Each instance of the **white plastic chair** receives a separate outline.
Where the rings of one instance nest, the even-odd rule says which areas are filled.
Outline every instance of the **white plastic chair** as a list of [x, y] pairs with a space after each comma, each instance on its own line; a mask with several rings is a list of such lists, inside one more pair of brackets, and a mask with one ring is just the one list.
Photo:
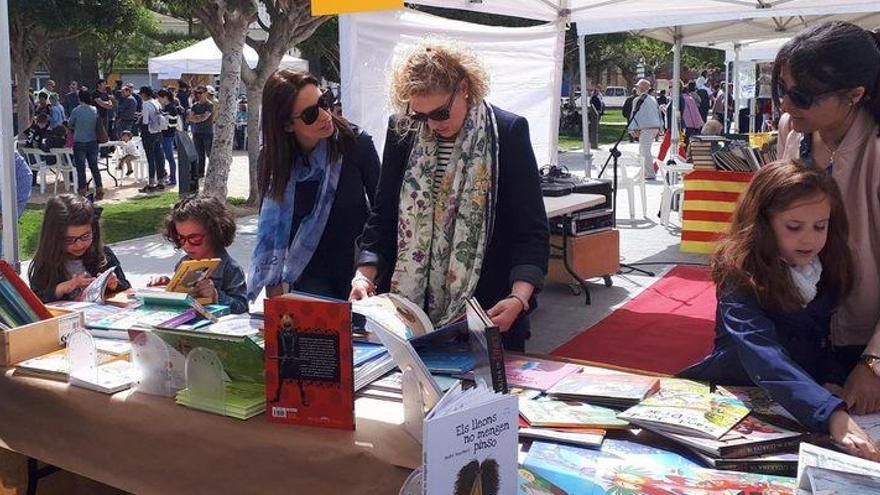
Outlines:
[[45, 193], [46, 185], [46, 173], [51, 169], [45, 160], [45, 156], [48, 155], [41, 150], [36, 148], [30, 148], [20, 147], [19, 152], [25, 160], [33, 173], [37, 176], [41, 194]]
[[625, 189], [627, 193], [629, 209], [630, 219], [635, 221], [635, 188], [639, 187], [641, 191], [641, 200], [643, 217], [647, 219], [647, 199], [646, 186], [643, 166], [641, 166], [641, 156], [638, 157], [639, 167], [618, 166], [618, 189]]
[[63, 191], [72, 192], [76, 191], [76, 170], [74, 165], [73, 152], [72, 148], [52, 148], [48, 151], [56, 157], [56, 164], [52, 167], [56, 175], [56, 179], [53, 193], [57, 194], [58, 182], [63, 179], [64, 183]]
[[[683, 199], [684, 186], [682, 182], [675, 177], [676, 173], [668, 170], [664, 162], [658, 160], [659, 168], [659, 174], [661, 175], [663, 183], [663, 190], [661, 194], [660, 225], [669, 225], [670, 215], [677, 200], [680, 204]], [[681, 219], [681, 212], [678, 217]]]
[[134, 143], [138, 150], [138, 159], [134, 162], [135, 179], [140, 182], [146, 180], [148, 177], [148, 172], [147, 168], [146, 155], [142, 142], [142, 138], [139, 136], [135, 136], [131, 138], [131, 142]]

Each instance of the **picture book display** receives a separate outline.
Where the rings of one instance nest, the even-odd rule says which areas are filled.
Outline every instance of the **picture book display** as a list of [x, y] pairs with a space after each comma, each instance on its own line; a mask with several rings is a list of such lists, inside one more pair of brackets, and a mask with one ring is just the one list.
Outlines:
[[519, 484], [517, 494], [520, 495], [569, 495], [565, 491], [529, 469], [521, 466], [518, 470], [518, 476]]
[[29, 287], [5, 261], [0, 260], [0, 330], [8, 329], [29, 324], [52, 317], [45, 306]]
[[265, 366], [268, 419], [275, 422], [328, 427], [354, 430], [354, 379], [351, 328], [351, 306], [348, 302], [292, 293], [265, 300]]
[[518, 402], [520, 415], [533, 427], [621, 429], [630, 427], [628, 422], [618, 418], [618, 412], [612, 409], [579, 402], [554, 400], [544, 397], [529, 399], [520, 396]]
[[580, 371], [580, 367], [573, 364], [515, 355], [510, 355], [505, 358], [505, 372], [508, 386], [528, 388], [545, 391], [567, 376]]
[[772, 475], [776, 476], [795, 477], [797, 472], [798, 454], [793, 452], [764, 454], [751, 457], [737, 458], [716, 458], [699, 451], [691, 449], [698, 458], [709, 468], [728, 471], [737, 471]]
[[[193, 294], [198, 283], [210, 277], [222, 260], [218, 258], [212, 258], [201, 260], [185, 260], [181, 262], [167, 286], [165, 291], [172, 292]], [[209, 304], [215, 301], [211, 298], [198, 298], [197, 301], [202, 304]]]
[[708, 438], [678, 434], [658, 430], [657, 433], [696, 450], [717, 458], [741, 458], [786, 451], [796, 450], [802, 437], [801, 433], [789, 430], [763, 421], [756, 416], [749, 415], [718, 440]]
[[638, 404], [620, 414], [620, 418], [653, 431], [660, 431], [707, 438], [720, 439], [750, 412], [739, 399], [730, 396], [683, 389], [662, 389]]
[[593, 404], [624, 408], [633, 406], [660, 389], [660, 382], [658, 378], [636, 375], [597, 375], [585, 373], [570, 374], [563, 378], [547, 391], [548, 395], [561, 399], [580, 400]]
[[517, 489], [517, 405], [515, 396], [497, 393], [484, 387], [475, 387], [465, 391], [458, 385], [448, 391], [425, 418], [423, 432], [423, 466], [425, 495], [469, 494], [497, 495], [515, 493]]

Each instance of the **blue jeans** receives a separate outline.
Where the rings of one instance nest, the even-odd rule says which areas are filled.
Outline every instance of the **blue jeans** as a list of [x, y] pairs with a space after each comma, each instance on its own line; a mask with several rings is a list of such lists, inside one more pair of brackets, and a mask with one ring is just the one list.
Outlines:
[[98, 145], [97, 141], [91, 141], [82, 143], [76, 142], [74, 144], [73, 151], [74, 163], [77, 174], [77, 185], [79, 190], [83, 190], [87, 188], [87, 183], [85, 171], [86, 161], [88, 161], [88, 166], [97, 189], [102, 187], [102, 179], [98, 167]]
[[148, 164], [149, 185], [156, 185], [164, 176], [164, 166], [162, 161], [161, 148], [161, 133], [150, 133], [146, 127], [142, 125], [141, 130], [142, 144], [144, 148]]
[[174, 154], [174, 143], [175, 139], [174, 136], [170, 136], [162, 135], [162, 147], [165, 159], [169, 165], [170, 178], [173, 183], [177, 183], [177, 166]]

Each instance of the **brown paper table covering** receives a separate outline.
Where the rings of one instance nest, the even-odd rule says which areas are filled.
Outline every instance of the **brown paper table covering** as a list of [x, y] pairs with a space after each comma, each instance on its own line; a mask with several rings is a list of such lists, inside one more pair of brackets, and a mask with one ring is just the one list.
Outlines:
[[177, 406], [173, 399], [128, 391], [109, 396], [54, 381], [15, 375], [11, 369], [0, 368], [0, 446], [136, 494], [212, 493], [251, 494], [396, 494], [409, 472], [420, 464], [421, 448], [402, 428], [402, 405], [389, 402], [358, 399], [356, 432], [275, 424], [260, 416], [243, 421]]

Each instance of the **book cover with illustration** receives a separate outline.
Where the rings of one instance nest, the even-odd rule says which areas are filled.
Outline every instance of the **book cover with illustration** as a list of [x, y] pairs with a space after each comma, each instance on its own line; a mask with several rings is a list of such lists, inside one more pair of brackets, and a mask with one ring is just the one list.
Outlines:
[[[209, 259], [197, 260], [184, 260], [180, 264], [166, 287], [166, 291], [171, 292], [186, 293], [190, 294], [194, 293], [196, 284], [210, 277], [221, 261], [218, 257]], [[197, 298], [197, 301], [202, 304], [209, 304], [215, 301], [211, 298]]]
[[565, 377], [547, 391], [548, 395], [564, 399], [579, 400], [599, 405], [606, 405], [610, 407], [631, 407], [659, 390], [660, 382], [658, 378], [638, 375], [600, 375], [581, 373], [576, 373]]
[[506, 355], [505, 360], [505, 372], [508, 386], [536, 389], [545, 391], [553, 386], [563, 378], [576, 372], [580, 371], [580, 367], [576, 365], [557, 361], [553, 361], [530, 357], [514, 355]]
[[425, 419], [422, 440], [425, 495], [502, 495], [515, 493], [517, 489], [517, 412], [516, 397], [495, 392], [488, 388], [478, 386], [464, 391], [459, 384], [448, 391], [434, 407]]
[[661, 431], [715, 439], [719, 439], [749, 414], [749, 410], [737, 397], [685, 389], [662, 389], [638, 404], [620, 414], [620, 418], [653, 431]]
[[327, 427], [352, 430], [355, 426], [354, 415], [354, 380], [351, 329], [351, 306], [349, 302], [295, 293], [291, 293], [265, 300], [265, 362], [267, 417], [273, 422]]
[[734, 386], [719, 386], [715, 392], [735, 396], [744, 403], [746, 407], [752, 411], [752, 414], [760, 416], [767, 421], [794, 430], [802, 430], [801, 426], [794, 416], [778, 403], [772, 400], [767, 393], [758, 387]]
[[532, 427], [586, 428], [597, 429], [618, 429], [630, 427], [627, 421], [619, 419], [617, 411], [609, 408], [577, 402], [568, 402], [541, 397], [530, 399], [519, 395], [519, 413]]
[[518, 468], [518, 486], [517, 495], [569, 495], [565, 491], [547, 480], [538, 474], [525, 467]]
[[110, 276], [114, 273], [116, 266], [111, 266], [99, 274], [80, 294], [78, 301], [97, 303], [101, 303], [105, 301], [107, 286]]
[[801, 433], [789, 430], [763, 421], [756, 416], [749, 415], [718, 440], [684, 435], [660, 431], [657, 433], [689, 447], [718, 458], [740, 458], [791, 450], [797, 448], [802, 437]]

